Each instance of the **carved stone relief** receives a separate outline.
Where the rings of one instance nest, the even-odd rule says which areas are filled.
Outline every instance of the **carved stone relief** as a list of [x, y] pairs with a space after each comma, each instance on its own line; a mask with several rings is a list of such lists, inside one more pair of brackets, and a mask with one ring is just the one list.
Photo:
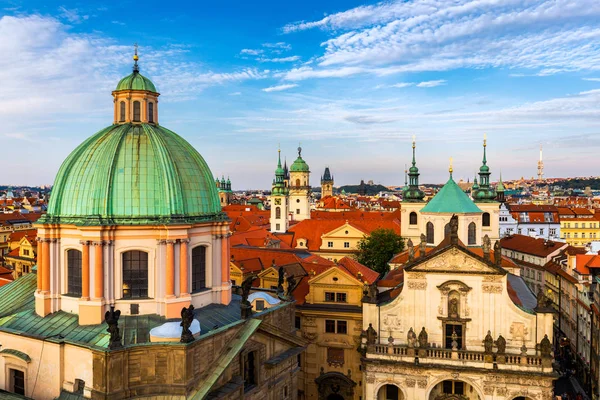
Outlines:
[[485, 293], [501, 294], [503, 290], [503, 289], [502, 285], [494, 284], [482, 284], [482, 291]]
[[524, 323], [520, 322], [513, 322], [510, 327], [510, 329], [509, 333], [511, 334], [512, 340], [516, 340], [520, 341], [529, 339], [528, 338], [528, 330]]
[[409, 281], [408, 283], [408, 287], [409, 289], [420, 290], [426, 290], [427, 286], [427, 282], [421, 282]]

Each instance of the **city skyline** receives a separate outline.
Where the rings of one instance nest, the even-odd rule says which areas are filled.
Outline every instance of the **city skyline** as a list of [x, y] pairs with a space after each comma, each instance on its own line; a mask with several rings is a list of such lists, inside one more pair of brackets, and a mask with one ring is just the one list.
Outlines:
[[0, 49], [6, 56], [1, 62], [0, 135], [5, 153], [0, 165], [12, 174], [6, 184], [51, 185], [62, 160], [89, 135], [110, 124], [112, 115], [110, 93], [120, 78], [130, 72], [134, 41], [140, 44], [140, 71], [155, 82], [161, 94], [162, 124], [184, 136], [203, 155], [215, 176], [230, 176], [234, 189], [270, 187], [279, 145], [290, 164], [300, 141], [315, 185], [325, 166], [329, 166], [336, 179], [336, 186], [370, 180], [389, 186], [404, 183], [404, 164], [409, 164], [411, 135], [417, 134], [417, 160], [422, 182], [444, 183], [448, 176], [448, 158], [454, 157], [454, 179], [472, 179], [481, 162], [483, 134], [488, 133], [488, 162], [495, 182], [501, 172], [505, 180], [535, 177], [540, 143], [544, 146], [545, 177], [590, 176], [600, 164], [597, 159], [600, 91], [599, 5], [591, 1], [558, 1], [506, 2], [494, 5], [476, 1], [458, 1], [451, 5], [434, 0], [426, 2], [392, 2], [336, 1], [327, 3], [277, 4], [203, 5], [184, 14], [177, 10], [165, 10], [152, 0], [145, 5], [144, 18], [119, 19], [133, 3], [107, 6], [89, 3], [0, 2]]

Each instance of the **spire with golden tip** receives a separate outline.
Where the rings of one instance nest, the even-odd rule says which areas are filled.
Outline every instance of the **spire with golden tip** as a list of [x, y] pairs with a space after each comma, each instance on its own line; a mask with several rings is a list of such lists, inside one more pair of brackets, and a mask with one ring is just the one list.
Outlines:
[[135, 73], [139, 72], [138, 59], [139, 61], [138, 50], [138, 45], [136, 42], [134, 45], [134, 54], [133, 58], [134, 62], [133, 71]]

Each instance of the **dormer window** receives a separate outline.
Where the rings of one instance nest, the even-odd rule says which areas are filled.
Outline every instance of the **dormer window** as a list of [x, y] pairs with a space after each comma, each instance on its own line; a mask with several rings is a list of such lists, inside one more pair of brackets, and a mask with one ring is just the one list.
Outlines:
[[141, 111], [140, 102], [138, 101], [134, 101], [133, 104], [133, 121], [136, 122], [140, 122], [141, 116]]

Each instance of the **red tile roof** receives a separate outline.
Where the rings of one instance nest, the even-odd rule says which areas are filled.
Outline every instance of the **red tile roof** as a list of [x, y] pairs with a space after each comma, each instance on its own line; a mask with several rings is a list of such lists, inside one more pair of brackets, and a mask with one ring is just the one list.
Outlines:
[[539, 257], [547, 257], [555, 251], [567, 246], [566, 243], [549, 241], [544, 239], [539, 239], [524, 235], [512, 235], [501, 239], [501, 246], [502, 248], [527, 254]]
[[577, 254], [575, 262], [576, 264], [576, 269], [580, 274], [587, 275], [591, 274], [589, 268], [600, 268], [600, 255], [594, 254]]
[[29, 229], [27, 230], [15, 231], [10, 234], [7, 240], [7, 242], [20, 242], [23, 237], [27, 237], [30, 242], [36, 240], [37, 236], [37, 229]]
[[[349, 257], [344, 257], [338, 261], [338, 266], [343, 268], [350, 273], [349, 274], [358, 279], [362, 281], [366, 281], [370, 284], [376, 281], [379, 276], [377, 272], [372, 270], [366, 266], [353, 259]], [[358, 276], [359, 272], [361, 274], [361, 278], [359, 279]]]

